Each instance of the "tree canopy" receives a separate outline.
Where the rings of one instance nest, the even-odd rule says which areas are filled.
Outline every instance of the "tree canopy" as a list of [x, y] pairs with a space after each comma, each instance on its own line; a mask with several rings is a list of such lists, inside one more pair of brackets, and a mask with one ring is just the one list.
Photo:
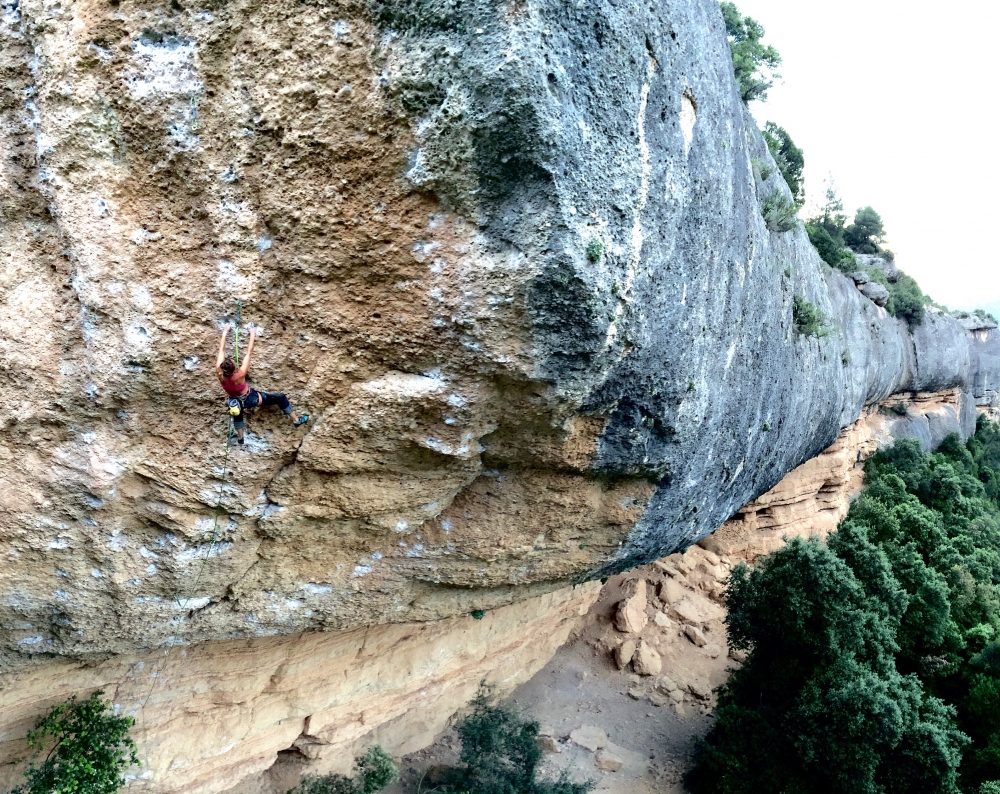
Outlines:
[[884, 235], [884, 229], [881, 217], [870, 205], [857, 210], [853, 223], [844, 230], [844, 242], [857, 253], [870, 254], [877, 254]]
[[781, 64], [781, 57], [773, 46], [763, 44], [764, 28], [754, 19], [742, 15], [733, 2], [721, 2], [721, 8], [731, 51], [735, 76], [742, 100], [746, 103], [755, 100], [765, 100], [774, 80], [781, 76], [772, 71]]
[[916, 440], [902, 441], [870, 458], [865, 467], [866, 487], [830, 541], [795, 539], [750, 570], [738, 567], [729, 581], [727, 628], [730, 646], [748, 651], [747, 660], [720, 692], [716, 724], [703, 747], [689, 783], [694, 791], [733, 794], [895, 794], [974, 794], [1000, 781], [1000, 474], [1000, 426], [981, 418], [975, 435], [964, 445], [957, 435], [947, 437], [936, 453], [924, 453]]
[[773, 122], [768, 121], [762, 131], [762, 135], [778, 167], [779, 171], [790, 189], [797, 208], [801, 208], [805, 200], [805, 195], [803, 175], [804, 165], [804, 155], [802, 149], [796, 146], [787, 131]]

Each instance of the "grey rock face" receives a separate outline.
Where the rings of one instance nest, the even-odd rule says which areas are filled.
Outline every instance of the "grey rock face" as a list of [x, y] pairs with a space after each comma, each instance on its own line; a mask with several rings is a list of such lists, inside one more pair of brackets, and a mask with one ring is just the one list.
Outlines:
[[[760, 211], [767, 192], [783, 189], [779, 178], [761, 186], [753, 162], [769, 162], [769, 154], [736, 92], [721, 17], [711, 0], [688, 0], [648, 5], [629, 1], [577, 9], [552, 1], [531, 7], [532, 22], [514, 37], [525, 58], [502, 73], [484, 66], [514, 40], [485, 5], [466, 26], [490, 31], [462, 49], [460, 79], [474, 102], [472, 139], [489, 198], [482, 206], [483, 231], [499, 246], [516, 245], [538, 263], [539, 273], [526, 296], [544, 374], [564, 399], [607, 419], [595, 466], [604, 476], [645, 476], [658, 483], [657, 492], [612, 567], [648, 561], [702, 537], [800, 463], [824, 449], [866, 404], [899, 391], [971, 387], [975, 378], [995, 384], [1000, 373], [990, 355], [973, 356], [973, 336], [952, 318], [931, 315], [914, 333], [859, 292], [852, 280], [822, 264], [801, 228], [783, 234], [769, 231]], [[800, 337], [792, 327], [792, 303], [796, 294], [814, 304], [826, 318], [826, 335]], [[542, 237], [517, 226], [525, 207], [541, 204], [557, 223]], [[589, 262], [583, 252], [589, 236], [601, 238], [606, 253], [599, 262]], [[858, 260], [897, 278], [895, 266], [876, 256]], [[887, 298], [883, 288], [869, 290], [873, 299]]]

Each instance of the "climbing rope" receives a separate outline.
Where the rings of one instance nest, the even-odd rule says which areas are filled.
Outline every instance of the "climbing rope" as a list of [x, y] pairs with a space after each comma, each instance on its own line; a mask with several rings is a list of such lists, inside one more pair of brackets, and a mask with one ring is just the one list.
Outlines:
[[[196, 593], [201, 579], [218, 539], [219, 522], [229, 471], [228, 463], [231, 444], [235, 431], [232, 417], [228, 416], [227, 420], [226, 443], [219, 497], [214, 511], [215, 515], [211, 539], [208, 551], [203, 559], [190, 592]], [[147, 748], [146, 765], [149, 769], [148, 738], [144, 709], [154, 690], [169, 657], [173, 645], [169, 645], [165, 651], [163, 658], [151, 677], [152, 681], [149, 690], [141, 701], [138, 710], [142, 719], [142, 727]], [[236, 301], [236, 321], [234, 337], [235, 343], [235, 362], [239, 367], [239, 329], [241, 322], [242, 303]], [[182, 600], [175, 596], [175, 601], [183, 610], [191, 600], [190, 596]]]

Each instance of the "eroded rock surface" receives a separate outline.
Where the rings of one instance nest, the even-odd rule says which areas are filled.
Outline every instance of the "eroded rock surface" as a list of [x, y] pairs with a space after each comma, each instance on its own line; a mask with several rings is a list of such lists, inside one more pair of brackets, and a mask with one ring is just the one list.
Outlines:
[[[41, 670], [50, 656], [97, 661], [215, 643], [425, 623], [503, 607], [662, 556], [709, 533], [833, 441], [864, 407], [896, 393], [959, 389], [962, 417], [998, 403], [1000, 341], [995, 327], [970, 328], [933, 311], [913, 333], [819, 261], [802, 230], [769, 232], [759, 210], [764, 194], [786, 190], [776, 172], [764, 183], [752, 164], [770, 157], [736, 90], [721, 16], [714, 0], [569, 4], [560, 0], [384, 0], [313, 5], [290, 0], [184, 3], [24, 0], [0, 14], [0, 556], [0, 617], [3, 670]], [[240, 301], [243, 319], [263, 327], [252, 370], [257, 388], [285, 391], [314, 421], [297, 431], [269, 413], [253, 418], [246, 448], [226, 453], [226, 418], [212, 369], [218, 330]], [[825, 335], [801, 337], [791, 323], [795, 295], [812, 301], [824, 315]]]

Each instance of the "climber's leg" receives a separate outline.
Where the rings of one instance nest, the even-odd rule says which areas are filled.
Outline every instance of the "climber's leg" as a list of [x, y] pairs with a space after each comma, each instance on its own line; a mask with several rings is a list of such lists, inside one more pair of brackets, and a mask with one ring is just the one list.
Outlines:
[[291, 405], [285, 394], [281, 393], [274, 393], [272, 394], [260, 392], [260, 406], [265, 407], [273, 405], [279, 408], [284, 414], [288, 416], [296, 427], [308, 421], [308, 415], [304, 415], [300, 418], [293, 410]]
[[244, 445], [244, 436], [245, 420], [246, 416], [244, 408], [239, 399], [232, 398], [227, 401], [230, 414], [233, 418], [233, 425], [236, 435], [238, 444]]

